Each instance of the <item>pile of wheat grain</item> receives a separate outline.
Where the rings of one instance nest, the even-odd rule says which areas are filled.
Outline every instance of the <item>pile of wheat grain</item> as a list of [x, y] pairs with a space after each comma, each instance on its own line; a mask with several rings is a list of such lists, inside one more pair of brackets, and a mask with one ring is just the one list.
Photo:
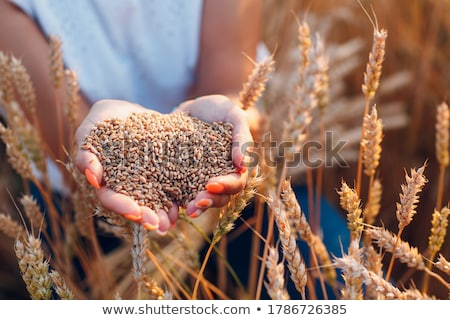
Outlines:
[[174, 201], [182, 206], [194, 199], [198, 192], [205, 189], [205, 185], [211, 177], [227, 174], [235, 171], [232, 161], [232, 124], [220, 122], [208, 123], [180, 112], [165, 115], [154, 112], [146, 113], [133, 113], [126, 120], [116, 119], [109, 119], [96, 124], [84, 141], [82, 149], [91, 151], [99, 158], [104, 170], [103, 178], [106, 186], [117, 192], [133, 198], [138, 204], [147, 206], [155, 210], [162, 209], [168, 210]]

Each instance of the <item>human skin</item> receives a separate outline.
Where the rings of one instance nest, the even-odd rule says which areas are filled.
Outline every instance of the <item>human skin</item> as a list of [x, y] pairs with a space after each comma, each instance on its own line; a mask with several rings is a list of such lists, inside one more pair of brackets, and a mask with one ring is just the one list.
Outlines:
[[[215, 121], [227, 117], [226, 112], [232, 111], [235, 126], [244, 128], [239, 135], [234, 135], [236, 139], [251, 141], [249, 133], [249, 122], [242, 122], [249, 119], [244, 113], [236, 110], [237, 104], [231, 105], [253, 68], [253, 63], [248, 57], [255, 59], [257, 46], [260, 41], [261, 13], [261, 4], [259, 0], [204, 0], [199, 57], [197, 68], [197, 80], [190, 93], [190, 97], [208, 96], [204, 99], [189, 99], [179, 107], [191, 110], [193, 114], [206, 121]], [[13, 4], [6, 0], [0, 0], [0, 50], [19, 58], [27, 69], [35, 86], [37, 97], [37, 116], [42, 131], [43, 139], [47, 144], [51, 156], [55, 159], [64, 159], [64, 150], [71, 150], [74, 143], [78, 145], [81, 138], [80, 132], [85, 133], [87, 128], [85, 124], [93, 119], [102, 120], [116, 116], [118, 111], [117, 104], [126, 102], [111, 101], [89, 102], [82, 94], [77, 117], [77, 127], [81, 125], [83, 129], [79, 129], [75, 139], [69, 136], [67, 120], [62, 119], [63, 138], [57, 133], [58, 114], [63, 114], [61, 110], [57, 111], [61, 106], [55, 103], [55, 94], [63, 102], [65, 84], [56, 92], [51, 83], [48, 68], [48, 40], [32, 19]], [[202, 192], [187, 206], [188, 212], [197, 215], [203, 211], [204, 206], [195, 206], [204, 199], [209, 199], [210, 207], [219, 207], [224, 205], [232, 194], [240, 191], [245, 183], [246, 174], [235, 174], [218, 178], [224, 189], [216, 193], [210, 192]], [[156, 213], [147, 208], [140, 208], [142, 218], [136, 221], [145, 224], [149, 223], [162, 233], [167, 232], [168, 228], [174, 225], [177, 216], [174, 205], [173, 211]], [[133, 210], [126, 212], [132, 206], [130, 198], [122, 197], [112, 191], [102, 189], [98, 194], [100, 202], [105, 206], [120, 214], [124, 214], [128, 217]], [[76, 156], [76, 164], [83, 174], [88, 166], [84, 158], [90, 159], [91, 155]], [[200, 110], [209, 102], [208, 109], [213, 116]], [[101, 168], [93, 169], [94, 176], [102, 173]], [[128, 111], [138, 108], [143, 112], [142, 107], [135, 105]], [[101, 181], [101, 176], [96, 177]]]

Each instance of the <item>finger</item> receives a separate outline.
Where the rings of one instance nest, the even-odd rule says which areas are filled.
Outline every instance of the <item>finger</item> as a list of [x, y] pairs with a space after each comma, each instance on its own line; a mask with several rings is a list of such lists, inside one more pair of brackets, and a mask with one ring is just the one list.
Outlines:
[[98, 198], [103, 207], [124, 216], [134, 217], [135, 220], [138, 220], [142, 218], [141, 212], [141, 208], [129, 197], [119, 193], [113, 191], [113, 190], [106, 187], [102, 187], [98, 189], [97, 188], [96, 193]]
[[158, 229], [160, 222], [159, 216], [155, 212], [155, 211], [147, 207], [141, 205], [140, 209], [141, 217], [142, 217], [140, 222], [144, 227], [146, 229], [151, 231], [156, 230]]
[[222, 207], [226, 205], [230, 199], [230, 196], [226, 194], [217, 194], [211, 193], [207, 191], [202, 191], [198, 193], [195, 199], [189, 202], [186, 207], [186, 212], [188, 216], [193, 217], [197, 217], [203, 213], [206, 209], [213, 207]]
[[227, 116], [226, 121], [233, 124], [232, 142], [232, 158], [234, 166], [240, 171], [244, 168], [246, 168], [250, 165], [249, 160], [251, 160], [245, 157], [248, 156], [249, 151], [253, 146], [253, 140], [248, 123], [246, 119], [246, 115], [244, 111], [238, 107], [231, 109]]
[[102, 184], [103, 176], [103, 168], [100, 162], [97, 157], [92, 153], [88, 151], [84, 150], [80, 150], [77, 154], [75, 162], [80, 171], [84, 173], [89, 181], [94, 187], [98, 188]]
[[248, 172], [246, 171], [242, 173], [233, 173], [226, 175], [215, 177], [209, 179], [206, 185], [206, 190], [214, 194], [235, 194], [241, 191], [244, 187], [248, 176]]
[[175, 225], [178, 218], [179, 212], [179, 208], [177, 204], [175, 203], [174, 202], [172, 206], [169, 210], [167, 214], [170, 222], [170, 226], [172, 229]]
[[157, 230], [159, 234], [164, 235], [166, 234], [169, 229], [171, 225], [167, 212], [163, 210], [158, 210], [157, 215], [159, 219], [159, 226]]

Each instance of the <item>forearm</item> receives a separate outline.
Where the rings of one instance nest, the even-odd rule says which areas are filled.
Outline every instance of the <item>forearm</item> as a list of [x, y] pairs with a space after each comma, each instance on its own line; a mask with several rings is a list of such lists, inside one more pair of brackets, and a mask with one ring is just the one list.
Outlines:
[[[6, 54], [20, 59], [29, 73], [36, 91], [36, 112], [43, 139], [47, 144], [49, 150], [54, 157], [59, 158], [63, 156], [61, 143], [68, 151], [72, 139], [69, 135], [67, 121], [64, 116], [57, 115], [64, 115], [62, 108], [65, 92], [65, 83], [56, 91], [52, 86], [49, 73], [48, 41], [31, 18], [6, 0], [0, 0], [0, 50]], [[77, 117], [78, 121], [77, 125], [87, 113], [88, 109], [88, 105], [82, 97]], [[58, 129], [58, 121], [60, 121], [62, 130], [62, 137]], [[28, 110], [24, 110], [29, 118], [31, 118]]]
[[257, 47], [261, 38], [261, 0], [248, 0], [244, 1], [236, 0], [205, 0], [204, 4], [199, 61], [197, 68], [198, 79], [192, 95], [197, 96], [212, 94], [223, 94], [236, 99], [244, 83], [253, 69], [254, 65], [251, 59], [255, 60]]

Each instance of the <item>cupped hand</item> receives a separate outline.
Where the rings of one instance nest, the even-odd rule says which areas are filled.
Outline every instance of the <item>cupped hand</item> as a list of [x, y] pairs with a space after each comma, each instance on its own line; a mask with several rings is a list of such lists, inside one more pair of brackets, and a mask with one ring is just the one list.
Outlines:
[[184, 102], [177, 108], [176, 112], [184, 112], [206, 122], [228, 122], [233, 125], [232, 144], [232, 157], [233, 163], [236, 169], [236, 173], [210, 178], [206, 186], [206, 190], [200, 192], [193, 201], [189, 202], [186, 208], [188, 215], [192, 217], [198, 216], [207, 209], [211, 207], [221, 207], [227, 204], [230, 199], [230, 196], [239, 192], [244, 188], [248, 175], [245, 160], [246, 149], [252, 145], [253, 141], [246, 113], [240, 107], [225, 96], [221, 95], [209, 95]]
[[161, 210], [155, 211], [145, 206], [140, 206], [131, 198], [125, 195], [115, 192], [111, 189], [105, 186], [103, 179], [103, 168], [97, 156], [90, 152], [81, 148], [84, 139], [98, 122], [114, 118], [121, 119], [125, 119], [133, 113], [150, 112], [156, 112], [135, 104], [126, 101], [116, 100], [101, 100], [93, 105], [85, 119], [81, 123], [75, 134], [76, 154], [75, 163], [79, 170], [86, 175], [87, 180], [95, 187], [96, 194], [99, 201], [103, 207], [125, 217], [127, 219], [142, 224], [147, 230], [156, 230], [162, 234], [166, 233], [171, 226], [175, 225], [178, 215], [178, 207], [176, 203], [167, 211]]
[[[174, 226], [178, 217], [178, 204], [174, 203], [172, 207], [167, 211], [161, 209], [156, 212], [148, 207], [139, 205], [132, 199], [105, 186], [103, 179], [103, 168], [98, 158], [92, 153], [81, 148], [84, 139], [90, 132], [97, 122], [112, 118], [125, 119], [132, 113], [149, 112], [155, 112], [139, 105], [119, 100], [101, 100], [93, 105], [88, 114], [75, 133], [76, 154], [75, 163], [80, 171], [85, 174], [87, 179], [95, 188], [97, 197], [102, 206], [130, 220], [142, 224], [147, 230], [156, 230], [161, 234], [165, 234], [170, 228]], [[195, 199], [186, 205], [187, 214], [193, 217], [199, 216], [202, 212], [211, 207], [223, 207], [229, 200], [231, 195], [241, 191], [245, 185], [247, 174], [244, 162], [244, 148], [252, 142], [252, 137], [243, 111], [226, 97], [219, 95], [211, 95], [184, 102], [178, 107], [177, 112], [182, 111], [207, 122], [221, 121], [233, 123], [233, 148], [232, 152], [233, 164], [237, 168], [236, 172], [223, 176], [211, 178], [206, 185], [207, 190], [199, 192]]]

